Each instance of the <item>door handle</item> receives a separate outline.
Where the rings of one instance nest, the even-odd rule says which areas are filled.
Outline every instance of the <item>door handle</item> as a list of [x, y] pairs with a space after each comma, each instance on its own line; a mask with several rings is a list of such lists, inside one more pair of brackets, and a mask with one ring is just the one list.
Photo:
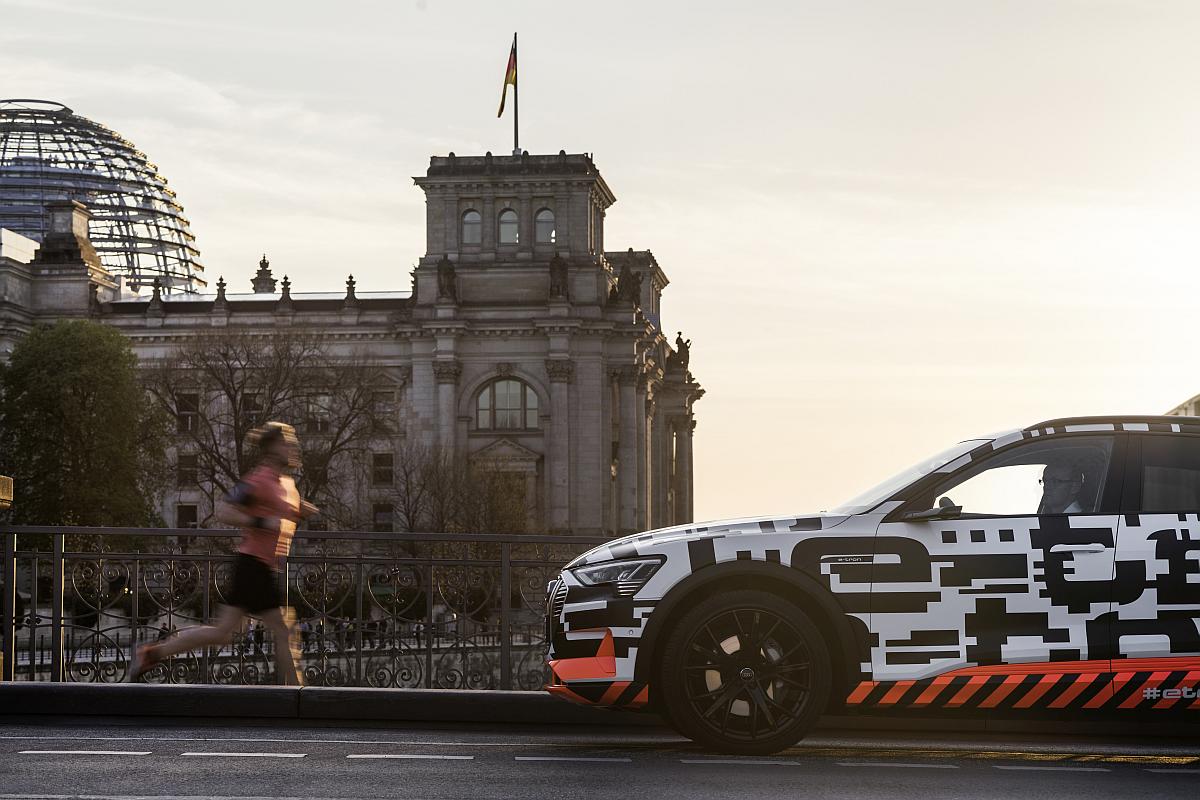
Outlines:
[[1059, 544], [1051, 546], [1051, 553], [1057, 553], [1063, 552], [1098, 553], [1103, 552], [1109, 548], [1101, 543], [1089, 543], [1085, 544]]

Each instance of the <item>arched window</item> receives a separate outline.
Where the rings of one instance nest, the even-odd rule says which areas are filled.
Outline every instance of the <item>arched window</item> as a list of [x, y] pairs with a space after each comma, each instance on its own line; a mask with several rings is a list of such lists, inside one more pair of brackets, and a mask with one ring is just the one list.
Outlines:
[[537, 212], [535, 219], [535, 243], [542, 244], [550, 244], [556, 242], [555, 221], [555, 216], [552, 210], [544, 208]]
[[479, 212], [472, 209], [464, 212], [461, 221], [461, 244], [468, 245], [481, 245], [482, 218]]
[[483, 430], [518, 430], [539, 428], [537, 394], [526, 384], [521, 381], [512, 379], [501, 379], [488, 384], [478, 395], [476, 403], [476, 428]]
[[518, 232], [518, 216], [515, 210], [510, 209], [506, 209], [500, 212], [498, 219], [498, 239], [500, 244], [517, 244], [519, 235]]

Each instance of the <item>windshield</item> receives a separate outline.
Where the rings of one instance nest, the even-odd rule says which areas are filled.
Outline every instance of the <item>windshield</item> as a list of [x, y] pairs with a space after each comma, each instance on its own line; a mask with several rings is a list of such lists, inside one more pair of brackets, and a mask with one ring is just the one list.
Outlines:
[[866, 512], [906, 486], [986, 442], [991, 440], [975, 439], [961, 442], [939, 453], [912, 466], [833, 509], [831, 513], [842, 514], [857, 514]]

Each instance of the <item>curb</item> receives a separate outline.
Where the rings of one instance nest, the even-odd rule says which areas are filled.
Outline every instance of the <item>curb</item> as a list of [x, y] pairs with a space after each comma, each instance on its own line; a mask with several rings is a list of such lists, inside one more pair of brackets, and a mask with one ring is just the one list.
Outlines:
[[[571, 704], [543, 692], [521, 691], [245, 686], [52, 683], [0, 682], [0, 723], [7, 717], [27, 719], [63, 717], [225, 718], [332, 723], [361, 722], [418, 722], [647, 727], [665, 727], [661, 717], [650, 713], [621, 712]], [[824, 730], [1113, 736], [1200, 739], [1200, 713], [1194, 720], [1107, 716], [1043, 717], [868, 715], [823, 715], [818, 727]]]

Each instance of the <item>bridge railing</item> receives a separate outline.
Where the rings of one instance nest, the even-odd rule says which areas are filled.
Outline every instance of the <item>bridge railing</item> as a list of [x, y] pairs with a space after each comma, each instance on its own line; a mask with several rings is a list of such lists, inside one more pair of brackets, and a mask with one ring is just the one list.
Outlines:
[[[285, 602], [297, 619], [296, 649], [305, 685], [461, 689], [539, 689], [548, 677], [543, 663], [545, 587], [566, 561], [606, 539], [574, 536], [437, 534], [299, 531], [284, 569]], [[127, 678], [131, 645], [212, 620], [229, 594], [238, 534], [232, 530], [10, 526], [0, 532], [4, 546], [2, 569], [3, 607], [0, 611], [4, 680], [33, 681], [120, 682]], [[179, 655], [146, 674], [145, 681], [166, 683], [259, 684], [276, 682], [270, 633], [245, 623], [228, 645]]]

